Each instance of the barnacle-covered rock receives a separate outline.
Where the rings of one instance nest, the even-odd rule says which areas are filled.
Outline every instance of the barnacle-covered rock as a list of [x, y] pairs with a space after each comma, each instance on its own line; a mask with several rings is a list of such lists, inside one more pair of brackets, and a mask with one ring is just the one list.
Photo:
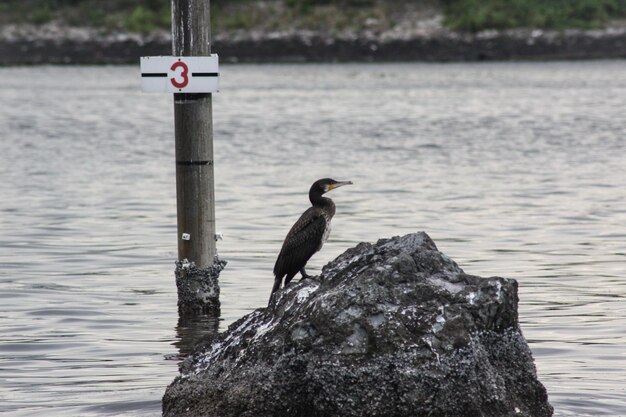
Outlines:
[[511, 279], [478, 277], [465, 274], [457, 264], [441, 252], [425, 232], [381, 240], [375, 244], [361, 243], [325, 266], [320, 276], [302, 280], [278, 293], [268, 308], [256, 310], [233, 324], [202, 351], [187, 359], [181, 368], [181, 375], [168, 387], [163, 400], [164, 416], [257, 417], [358, 417], [369, 416], [392, 417], [503, 417], [510, 416], [541, 417], [553, 415], [545, 389], [538, 380], [530, 350], [519, 328], [517, 309], [517, 282]]

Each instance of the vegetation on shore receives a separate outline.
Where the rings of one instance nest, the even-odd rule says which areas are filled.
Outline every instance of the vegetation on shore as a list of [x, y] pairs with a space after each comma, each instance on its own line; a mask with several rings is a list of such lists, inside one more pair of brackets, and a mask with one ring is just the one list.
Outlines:
[[[503, 29], [523, 27], [556, 29], [579, 28], [585, 29], [602, 27], [613, 20], [626, 18], [626, 0], [211, 0], [214, 31], [229, 30], [284, 30], [290, 28], [335, 31], [345, 29], [359, 30], [372, 23], [382, 29], [392, 27], [402, 13], [402, 8], [433, 10], [443, 13], [445, 25], [454, 30], [478, 31], [488, 29]], [[145, 33], [158, 29], [170, 29], [170, 0], [4, 0], [0, 4], [0, 24], [21, 23], [42, 24], [54, 21], [71, 26], [92, 26], [110, 30], [124, 30]]]
[[3, 0], [0, 4], [0, 24], [13, 24], [28, 23], [38, 25], [54, 21], [70, 26], [92, 26], [110, 30], [122, 29], [134, 32], [148, 32], [156, 29], [169, 27], [171, 19], [170, 6], [170, 0], [26, 0]]
[[476, 31], [487, 29], [504, 29], [522, 27], [556, 29], [560, 30], [572, 28], [590, 29], [603, 27], [613, 19], [620, 19], [626, 17], [626, 0], [443, 0], [446, 24], [453, 29]]

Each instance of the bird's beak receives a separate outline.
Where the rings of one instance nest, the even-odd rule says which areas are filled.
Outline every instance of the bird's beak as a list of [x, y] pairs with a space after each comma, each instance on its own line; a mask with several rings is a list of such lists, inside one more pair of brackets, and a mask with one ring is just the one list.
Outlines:
[[329, 190], [332, 190], [339, 187], [346, 185], [350, 185], [354, 184], [350, 181], [340, 181], [336, 183], [329, 186]]

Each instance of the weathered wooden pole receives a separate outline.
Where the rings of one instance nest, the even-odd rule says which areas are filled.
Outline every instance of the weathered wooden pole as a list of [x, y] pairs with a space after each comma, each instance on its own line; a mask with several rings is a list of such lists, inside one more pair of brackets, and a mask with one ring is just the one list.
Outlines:
[[[178, 233], [178, 257], [182, 262], [185, 258], [200, 268], [205, 268], [213, 264], [216, 253], [215, 231], [214, 178], [213, 156], [212, 93], [175, 93], [174, 98], [176, 166]], [[172, 47], [174, 56], [210, 56], [210, 0], [172, 0]]]
[[[179, 312], [186, 315], [208, 313], [219, 314], [219, 289], [217, 278], [224, 265], [216, 260], [213, 145], [212, 93], [174, 93], [174, 99], [177, 206], [178, 258], [180, 264], [176, 271]], [[172, 0], [172, 48], [174, 56], [210, 56], [210, 0]], [[186, 82], [186, 77], [192, 77], [185, 72], [178, 73], [181, 81]], [[196, 268], [190, 267], [194, 263]]]

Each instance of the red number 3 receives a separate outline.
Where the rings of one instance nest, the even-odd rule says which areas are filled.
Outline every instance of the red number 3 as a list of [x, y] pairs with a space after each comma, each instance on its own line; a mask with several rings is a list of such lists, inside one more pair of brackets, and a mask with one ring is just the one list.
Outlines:
[[[182, 71], [175, 77], [170, 79], [173, 86], [180, 89], [186, 87], [189, 81], [188, 74], [188, 67], [185, 63], [181, 61], [177, 61], [169, 68], [173, 71], [175, 71], [179, 68], [182, 68]], [[177, 81], [178, 76], [182, 77], [182, 81]]]

